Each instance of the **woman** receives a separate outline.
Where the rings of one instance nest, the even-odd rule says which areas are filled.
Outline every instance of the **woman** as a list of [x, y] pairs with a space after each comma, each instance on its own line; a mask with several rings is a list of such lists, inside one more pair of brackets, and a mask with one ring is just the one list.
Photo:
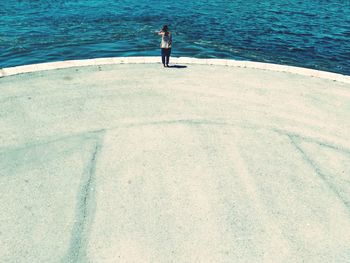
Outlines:
[[169, 67], [169, 60], [171, 52], [172, 40], [172, 36], [170, 31], [169, 30], [167, 25], [164, 25], [162, 29], [159, 33], [157, 34], [162, 36], [161, 45], [160, 44], [161, 50], [162, 62], [164, 67]]

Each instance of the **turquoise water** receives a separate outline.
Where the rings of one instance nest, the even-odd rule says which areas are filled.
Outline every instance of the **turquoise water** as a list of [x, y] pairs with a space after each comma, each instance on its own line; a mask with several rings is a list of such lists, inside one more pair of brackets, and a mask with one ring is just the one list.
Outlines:
[[55, 0], [15, 0], [0, 2], [0, 68], [26, 64], [63, 60], [118, 56], [150, 56], [159, 55], [159, 37], [153, 33], [164, 24], [168, 24], [173, 32], [174, 42], [172, 56], [183, 56], [238, 59], [299, 66], [341, 73], [350, 75], [350, 2], [338, 0], [323, 1], [319, 0], [302, 1], [296, 0], [278, 0], [260, 1], [244, 0], [188, 1], [180, 0], [171, 2], [130, 0], [119, 1], [105, 0]]

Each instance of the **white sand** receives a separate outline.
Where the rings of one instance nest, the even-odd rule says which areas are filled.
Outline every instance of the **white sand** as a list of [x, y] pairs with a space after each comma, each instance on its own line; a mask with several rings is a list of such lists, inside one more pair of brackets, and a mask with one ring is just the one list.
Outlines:
[[128, 64], [124, 65], [107, 65], [44, 71], [0, 78], [0, 262], [292, 262], [350, 262], [350, 84], [294, 74], [264, 70], [221, 66], [189, 65], [185, 68], [164, 69], [158, 64]]

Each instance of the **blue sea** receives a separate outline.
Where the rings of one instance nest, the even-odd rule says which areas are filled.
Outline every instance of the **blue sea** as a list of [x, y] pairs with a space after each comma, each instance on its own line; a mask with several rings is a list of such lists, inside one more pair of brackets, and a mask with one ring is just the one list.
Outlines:
[[154, 32], [160, 29], [163, 24], [168, 24], [173, 34], [172, 56], [188, 56], [200, 58], [221, 58], [256, 61], [305, 67], [350, 75], [350, 0], [342, 0], [198, 0], [157, 1], [129, 0], [10, 0], [0, 2], [0, 68], [28, 64], [63, 60], [123, 56], [152, 56], [159, 55], [159, 38]]

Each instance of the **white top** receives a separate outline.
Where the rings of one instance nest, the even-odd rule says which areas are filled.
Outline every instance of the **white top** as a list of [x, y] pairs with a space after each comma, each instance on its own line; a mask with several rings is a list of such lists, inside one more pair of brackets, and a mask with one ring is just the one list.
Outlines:
[[162, 34], [162, 38], [160, 47], [163, 48], [171, 48], [172, 44], [172, 37], [170, 31], [168, 35]]

